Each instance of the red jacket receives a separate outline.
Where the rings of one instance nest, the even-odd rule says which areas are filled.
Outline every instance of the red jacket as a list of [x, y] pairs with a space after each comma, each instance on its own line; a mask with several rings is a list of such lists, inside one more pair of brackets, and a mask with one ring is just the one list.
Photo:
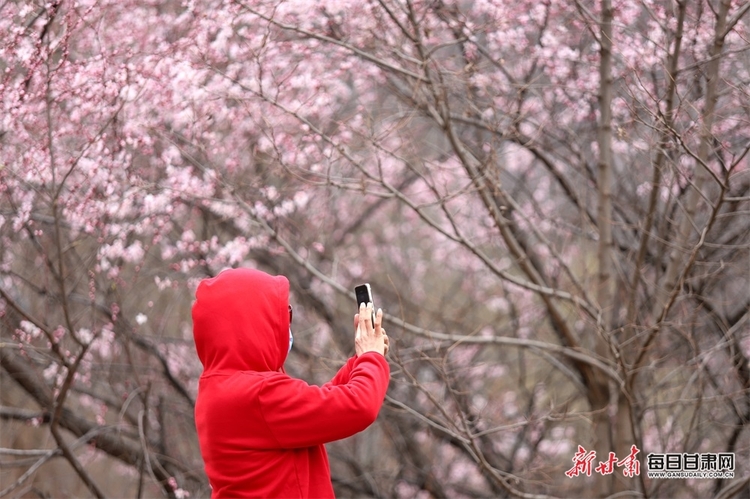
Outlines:
[[375, 420], [384, 399], [389, 380], [389, 367], [382, 354], [371, 352], [349, 359], [329, 383], [320, 388], [284, 374], [282, 367], [289, 349], [288, 280], [282, 276], [273, 276], [251, 269], [225, 270], [214, 278], [203, 280], [198, 287], [192, 311], [194, 338], [198, 355], [204, 367], [195, 408], [195, 418], [201, 451], [212, 488], [212, 498], [267, 497], [302, 497], [321, 498], [334, 496], [327, 455], [323, 444], [350, 436], [365, 429]]

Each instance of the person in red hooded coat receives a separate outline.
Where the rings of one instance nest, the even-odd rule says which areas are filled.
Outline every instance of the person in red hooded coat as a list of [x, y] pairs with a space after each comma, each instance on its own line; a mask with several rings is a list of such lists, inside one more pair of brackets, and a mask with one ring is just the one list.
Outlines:
[[291, 345], [289, 282], [284, 276], [272, 276], [254, 269], [229, 269], [199, 283], [192, 310], [194, 341], [203, 367], [195, 410], [195, 419], [201, 452], [212, 490], [212, 499], [253, 497], [314, 498], [334, 497], [328, 460], [324, 444], [351, 436], [367, 428], [376, 418], [384, 399], [389, 380], [389, 366], [384, 356], [387, 348], [387, 338], [382, 327], [382, 310], [378, 311], [372, 323], [372, 304], [360, 305], [360, 313], [355, 316], [355, 354], [338, 372], [329, 383], [319, 387], [288, 376], [282, 369]]

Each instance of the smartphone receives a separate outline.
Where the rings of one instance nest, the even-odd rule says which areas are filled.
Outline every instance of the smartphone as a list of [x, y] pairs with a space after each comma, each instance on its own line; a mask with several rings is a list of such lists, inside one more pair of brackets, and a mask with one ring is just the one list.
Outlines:
[[354, 288], [356, 297], [357, 305], [358, 310], [361, 303], [369, 304], [367, 303], [373, 303], [373, 311], [371, 319], [374, 325], [374, 316], [375, 312], [373, 296], [369, 282], [357, 286]]

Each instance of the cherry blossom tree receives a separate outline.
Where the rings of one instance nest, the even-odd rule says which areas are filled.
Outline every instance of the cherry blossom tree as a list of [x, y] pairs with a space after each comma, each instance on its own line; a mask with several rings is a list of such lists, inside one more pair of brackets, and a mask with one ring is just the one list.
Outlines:
[[[353, 285], [368, 280], [387, 316], [393, 378], [380, 419], [367, 432], [329, 446], [335, 490], [340, 496], [422, 497], [731, 496], [748, 492], [749, 338], [750, 280], [749, 3], [729, 0], [605, 0], [589, 2], [359, 0], [220, 0], [175, 2], [19, 0], [0, 3], [0, 325], [0, 422], [0, 496], [47, 493], [61, 474], [72, 475], [67, 494], [201, 497], [208, 494], [192, 418], [200, 367], [191, 344], [190, 306], [197, 281], [230, 266], [252, 266], [287, 275], [292, 283], [295, 343], [286, 370], [313, 383], [325, 382], [352, 351]], [[657, 480], [645, 476], [647, 453], [721, 453], [735, 453], [735, 480]]]

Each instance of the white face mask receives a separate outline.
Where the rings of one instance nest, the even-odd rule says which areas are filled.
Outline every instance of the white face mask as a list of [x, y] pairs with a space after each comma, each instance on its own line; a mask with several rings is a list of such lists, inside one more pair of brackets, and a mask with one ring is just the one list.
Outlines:
[[292, 332], [290, 327], [289, 332], [289, 348], [288, 353], [291, 351], [293, 343], [293, 337]]

